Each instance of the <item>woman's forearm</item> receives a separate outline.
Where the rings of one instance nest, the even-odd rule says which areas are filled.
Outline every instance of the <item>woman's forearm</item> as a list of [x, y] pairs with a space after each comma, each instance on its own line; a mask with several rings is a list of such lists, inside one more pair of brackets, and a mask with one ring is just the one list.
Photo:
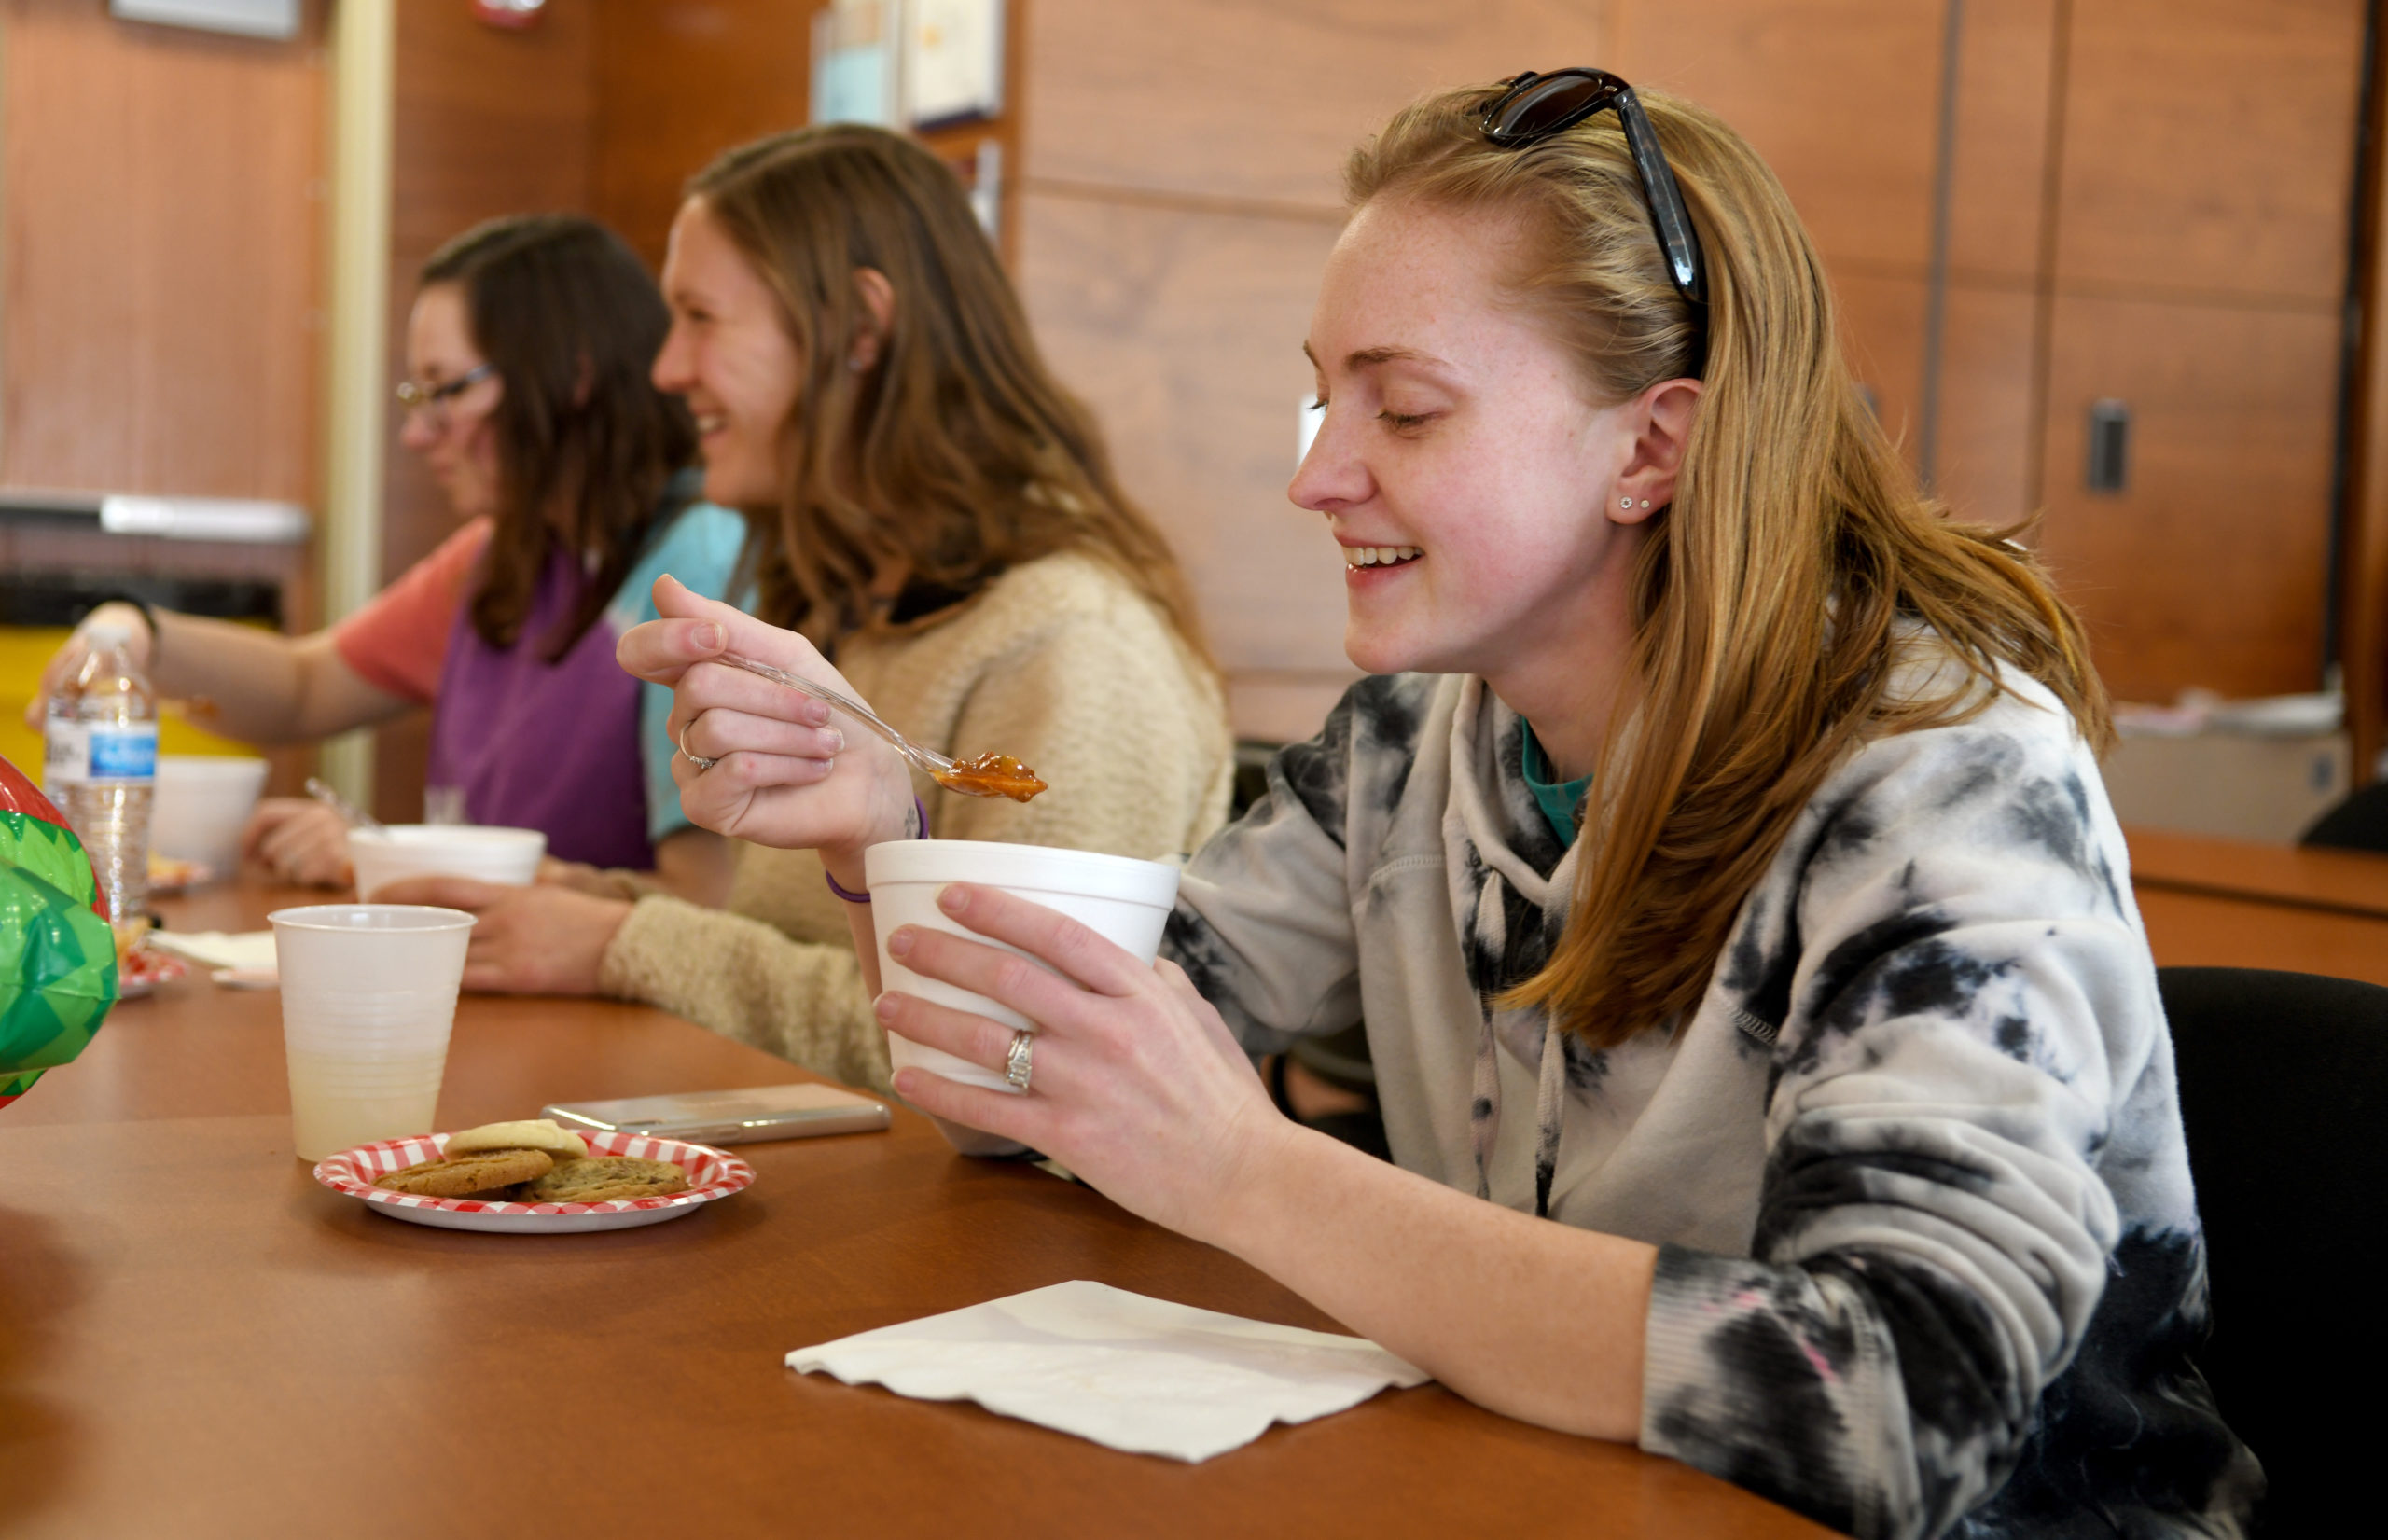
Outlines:
[[156, 635], [149, 660], [151, 682], [160, 695], [204, 702], [202, 725], [245, 741], [261, 743], [306, 742], [401, 715], [410, 703], [366, 682], [340, 658], [327, 631], [294, 638], [249, 626], [162, 611], [155, 614]]
[[1562, 1431], [1632, 1443], [1640, 1430], [1645, 1331], [1657, 1250], [1646, 1244], [1530, 1217], [1435, 1184], [1309, 1130], [1287, 1124], [1283, 1139], [1256, 1156], [1201, 1236], [1271, 1275], [1342, 1323], [1489, 1409]]

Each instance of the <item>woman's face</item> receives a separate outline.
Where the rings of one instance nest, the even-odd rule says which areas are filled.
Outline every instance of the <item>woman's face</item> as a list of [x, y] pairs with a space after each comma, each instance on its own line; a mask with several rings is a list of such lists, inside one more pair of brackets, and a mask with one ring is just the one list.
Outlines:
[[705, 463], [705, 495], [718, 505], [751, 509], [775, 508], [784, 495], [786, 472], [782, 464], [783, 429], [797, 401], [800, 365], [775, 296], [699, 199], [685, 201], [672, 228], [661, 284], [673, 319], [651, 374], [658, 389], [683, 396], [695, 418]]
[[1568, 356], [1499, 285], [1516, 253], [1519, 229], [1498, 218], [1396, 201], [1368, 204], [1348, 226], [1329, 258], [1308, 343], [1326, 416], [1288, 492], [1296, 504], [1324, 514], [1347, 563], [1347, 655], [1364, 671], [1482, 673], [1501, 691], [1505, 675], [1574, 668], [1587, 646], [1631, 636], [1623, 607], [1647, 511], [1617, 506], [1620, 495], [1636, 504], [1654, 490], [1634, 468], [1641, 410], [1594, 405]]
[[[504, 391], [503, 381], [489, 375], [453, 394], [406, 411], [400, 443], [422, 458], [458, 517], [465, 520], [497, 514], [502, 497], [502, 474], [494, 413]], [[485, 362], [473, 340], [465, 295], [460, 284], [447, 283], [428, 286], [419, 294], [410, 314], [406, 348], [409, 378], [426, 394], [462, 380]]]

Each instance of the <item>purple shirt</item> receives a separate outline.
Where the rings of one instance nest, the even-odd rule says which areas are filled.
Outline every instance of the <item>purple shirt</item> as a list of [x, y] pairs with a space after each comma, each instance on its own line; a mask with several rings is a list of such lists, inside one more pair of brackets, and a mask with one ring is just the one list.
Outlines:
[[512, 648], [493, 648], [472, 627], [469, 604], [459, 606], [436, 701], [428, 784], [462, 789], [466, 820], [475, 824], [544, 830], [551, 856], [602, 867], [652, 868], [647, 800], [640, 750], [640, 684], [616, 663], [616, 629], [601, 615], [563, 657], [550, 664], [542, 658], [548, 637], [577, 606], [586, 580], [568, 553], [555, 551], [541, 573], [530, 611]]

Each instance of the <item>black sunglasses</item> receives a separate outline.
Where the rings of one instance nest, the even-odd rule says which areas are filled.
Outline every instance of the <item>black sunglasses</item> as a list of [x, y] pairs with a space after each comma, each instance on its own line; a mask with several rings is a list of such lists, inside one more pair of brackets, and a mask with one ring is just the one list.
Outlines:
[[1487, 139], [1497, 147], [1520, 150], [1612, 106], [1617, 112], [1675, 287], [1700, 312], [1704, 342], [1706, 294], [1699, 241], [1654, 129], [1630, 85], [1609, 72], [1578, 66], [1543, 75], [1529, 71], [1506, 82], [1506, 90], [1484, 104], [1478, 121]]

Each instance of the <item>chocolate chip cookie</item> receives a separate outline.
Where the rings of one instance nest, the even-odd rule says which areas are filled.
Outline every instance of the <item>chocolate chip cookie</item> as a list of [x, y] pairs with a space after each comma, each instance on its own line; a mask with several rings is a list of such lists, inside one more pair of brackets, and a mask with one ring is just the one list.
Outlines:
[[685, 1190], [689, 1185], [686, 1172], [676, 1165], [663, 1161], [608, 1156], [564, 1161], [531, 1182], [518, 1200], [534, 1203], [548, 1202], [590, 1203], [671, 1194]]
[[465, 1198], [547, 1176], [554, 1167], [553, 1159], [543, 1150], [515, 1148], [470, 1153], [421, 1163], [377, 1178], [376, 1187], [434, 1198]]

